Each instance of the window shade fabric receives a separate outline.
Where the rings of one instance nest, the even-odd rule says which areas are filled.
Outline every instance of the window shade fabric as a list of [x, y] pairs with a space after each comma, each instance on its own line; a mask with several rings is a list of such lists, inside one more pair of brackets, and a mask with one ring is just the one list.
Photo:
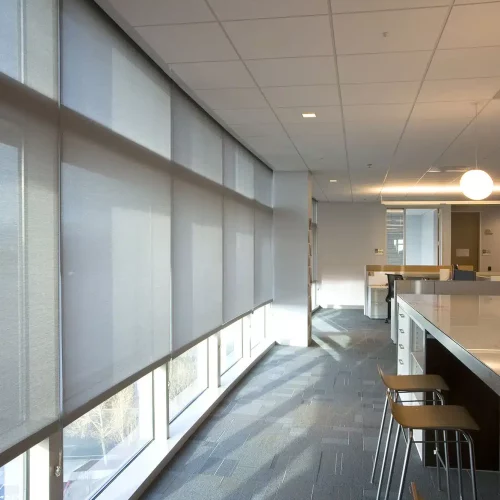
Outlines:
[[224, 200], [224, 322], [228, 322], [252, 309], [254, 304], [254, 208], [227, 197]]
[[214, 329], [222, 325], [223, 279], [223, 210], [222, 195], [178, 179], [174, 179], [173, 194], [172, 246], [173, 256], [172, 274], [174, 295], [173, 296], [173, 320], [172, 347], [174, 351], [183, 347]]
[[223, 177], [223, 159], [222, 132], [221, 127], [179, 90], [175, 90], [172, 95], [173, 155], [174, 161], [205, 177], [222, 185]]
[[272, 207], [273, 172], [267, 168], [267, 167], [257, 160], [255, 160], [254, 175], [255, 195], [255, 199], [262, 204], [267, 206]]
[[272, 239], [273, 217], [272, 213], [256, 209], [255, 212], [255, 292], [254, 305], [257, 306], [273, 298], [273, 250]]
[[97, 137], [93, 139], [66, 130], [63, 141], [62, 194], [63, 336], [63, 412], [69, 413], [126, 378], [170, 353], [170, 201], [171, 183], [170, 176], [165, 171], [151, 167], [141, 161], [101, 145]]
[[40, 103], [30, 90], [24, 95], [13, 95], [0, 81], [0, 341], [0, 454], [56, 421], [59, 415], [58, 264], [58, 156], [57, 103]]
[[65, 0], [63, 4], [62, 57], [63, 62], [62, 87], [62, 102], [66, 106], [145, 147], [167, 158], [171, 158], [171, 149], [170, 86], [162, 74], [126, 39], [120, 31], [107, 20], [93, 3], [79, 0]]
[[249, 198], [254, 198], [254, 165], [255, 161], [254, 157], [235, 140], [226, 134], [224, 138], [224, 184], [230, 188]]
[[2, 0], [0, 7], [0, 71], [8, 76], [21, 82], [41, 93], [53, 99], [57, 98], [57, 60], [58, 46], [57, 42], [58, 20], [57, 0]]

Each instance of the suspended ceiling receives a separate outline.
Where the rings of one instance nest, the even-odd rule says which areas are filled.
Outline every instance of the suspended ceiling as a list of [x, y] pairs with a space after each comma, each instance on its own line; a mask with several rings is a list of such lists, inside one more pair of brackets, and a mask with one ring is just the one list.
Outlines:
[[[415, 200], [464, 199], [458, 192], [458, 181], [464, 168], [474, 166], [477, 134], [479, 162], [500, 185], [500, 99], [494, 99], [500, 89], [500, 1], [454, 0], [245, 0], [95, 0], [166, 71], [276, 171], [311, 171], [313, 178], [313, 195], [320, 201], [372, 202], [380, 199]], [[474, 125], [476, 102], [479, 110], [477, 133]], [[302, 118], [305, 112], [316, 113], [316, 118]]]

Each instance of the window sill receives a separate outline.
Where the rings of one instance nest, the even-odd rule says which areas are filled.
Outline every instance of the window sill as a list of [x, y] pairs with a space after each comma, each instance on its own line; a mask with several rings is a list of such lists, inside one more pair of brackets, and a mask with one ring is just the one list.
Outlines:
[[227, 394], [248, 372], [275, 344], [274, 340], [265, 339], [253, 350], [251, 359], [241, 359], [221, 377], [221, 387], [207, 390], [195, 401], [184, 410], [169, 426], [170, 436], [169, 440], [153, 440], [98, 496], [98, 500], [114, 500], [118, 498], [127, 498], [138, 499], [185, 443], [224, 398]]

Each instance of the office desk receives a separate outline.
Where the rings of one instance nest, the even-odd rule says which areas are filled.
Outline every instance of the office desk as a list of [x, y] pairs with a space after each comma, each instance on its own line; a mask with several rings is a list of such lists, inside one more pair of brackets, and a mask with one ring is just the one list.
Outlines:
[[[398, 374], [436, 373], [442, 375], [451, 389], [447, 400], [448, 404], [459, 404], [466, 407], [479, 424], [481, 431], [474, 435], [478, 469], [500, 471], [500, 297], [484, 295], [404, 295], [398, 295]], [[432, 461], [432, 452], [421, 447], [419, 451], [429, 465]], [[405, 402], [411, 405], [419, 395], [409, 395]], [[455, 459], [452, 454], [452, 465]]]

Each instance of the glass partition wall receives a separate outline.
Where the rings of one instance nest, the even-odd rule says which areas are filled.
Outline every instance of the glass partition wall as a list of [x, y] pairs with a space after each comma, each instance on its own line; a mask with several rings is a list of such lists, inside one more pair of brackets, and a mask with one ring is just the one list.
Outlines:
[[130, 497], [204, 416], [272, 344], [268, 327], [273, 294], [272, 233], [272, 171], [222, 128], [154, 66], [93, 3], [82, 0], [10, 0], [0, 21], [0, 192], [0, 337], [3, 347], [0, 354], [0, 493], [6, 498], [48, 500]]
[[394, 265], [439, 265], [439, 210], [434, 208], [423, 208], [421, 209], [387, 209], [386, 214], [386, 234], [387, 264]]

